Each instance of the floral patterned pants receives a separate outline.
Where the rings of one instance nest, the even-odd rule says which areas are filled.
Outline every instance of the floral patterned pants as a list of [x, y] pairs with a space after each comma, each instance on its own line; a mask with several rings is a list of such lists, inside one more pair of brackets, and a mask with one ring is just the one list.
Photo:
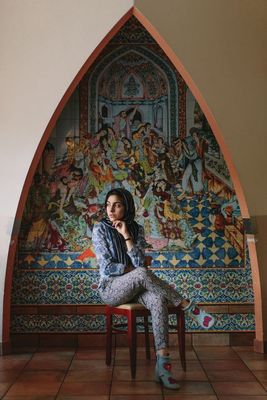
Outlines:
[[179, 305], [183, 299], [179, 293], [165, 282], [152, 273], [151, 271], [143, 267], [139, 267], [123, 275], [115, 277], [110, 277], [99, 289], [99, 293], [102, 300], [107, 304], [114, 306], [120, 305], [129, 302], [135, 302], [143, 304], [151, 313], [153, 331], [156, 350], [163, 349], [168, 347], [168, 304]]

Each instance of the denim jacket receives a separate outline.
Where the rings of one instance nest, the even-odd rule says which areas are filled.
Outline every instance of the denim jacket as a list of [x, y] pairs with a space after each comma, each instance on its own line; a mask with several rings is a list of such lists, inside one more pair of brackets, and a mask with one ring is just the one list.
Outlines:
[[[124, 274], [124, 270], [128, 266], [121, 263], [116, 259], [114, 249], [114, 245], [112, 241], [108, 232], [108, 228], [103, 222], [99, 222], [93, 227], [92, 241], [97, 259], [99, 268], [100, 275], [99, 288], [108, 278], [118, 276]], [[139, 225], [138, 237], [131, 250], [127, 252], [126, 242], [125, 245], [125, 253], [129, 256], [132, 266], [136, 268], [144, 266], [145, 256], [145, 251], [144, 251], [146, 243], [144, 235], [144, 231], [143, 226]]]

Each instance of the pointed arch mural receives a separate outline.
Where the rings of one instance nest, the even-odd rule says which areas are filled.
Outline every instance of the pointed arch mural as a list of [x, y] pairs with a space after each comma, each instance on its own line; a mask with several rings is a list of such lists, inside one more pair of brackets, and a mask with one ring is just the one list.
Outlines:
[[[90, 131], [95, 131], [99, 128], [96, 118], [98, 107], [97, 96], [99, 87], [109, 93], [103, 94], [107, 102], [110, 97], [114, 110], [113, 115], [116, 115], [116, 109], [122, 111], [122, 105], [128, 106], [135, 102], [145, 107], [149, 107], [155, 110], [156, 106], [165, 107], [165, 127], [164, 131], [169, 138], [177, 136], [178, 128], [178, 82], [181, 78], [180, 75], [176, 77], [177, 73], [169, 64], [166, 59], [159, 54], [155, 54], [150, 48], [135, 44], [134, 47], [130, 45], [121, 44], [121, 39], [115, 39], [111, 42], [117, 45], [115, 49], [99, 60], [98, 64], [88, 78], [89, 82], [90, 99], [89, 106], [90, 109], [88, 114]], [[103, 88], [103, 82], [98, 82], [100, 74], [105, 84]], [[127, 77], [127, 87], [123, 87], [125, 77]], [[112, 75], [113, 77], [112, 81], [108, 82]], [[138, 93], [137, 86], [142, 92]], [[132, 81], [132, 87], [128, 86]], [[171, 113], [167, 118], [167, 112]]]
[[[240, 204], [220, 146], [204, 113], [181, 75], [158, 44], [135, 16], [131, 16], [89, 67], [68, 101], [46, 143], [31, 184], [23, 215], [13, 276], [11, 334], [54, 332], [100, 332], [105, 330], [104, 315], [66, 315], [24, 314], [15, 312], [20, 306], [67, 305], [79, 306], [100, 304], [97, 289], [98, 270], [91, 241], [92, 225], [103, 216], [103, 202], [108, 189], [122, 185], [132, 192], [136, 200], [138, 221], [145, 226], [148, 253], [153, 256], [152, 269], [161, 277], [169, 282], [181, 292], [198, 302], [216, 306], [217, 318], [213, 331], [221, 332], [254, 332], [254, 315], [250, 306], [254, 303], [250, 263], [240, 206], [244, 208], [244, 202]], [[220, 305], [248, 305], [247, 312], [220, 312]], [[193, 332], [199, 331], [193, 320], [187, 320], [187, 330]]]

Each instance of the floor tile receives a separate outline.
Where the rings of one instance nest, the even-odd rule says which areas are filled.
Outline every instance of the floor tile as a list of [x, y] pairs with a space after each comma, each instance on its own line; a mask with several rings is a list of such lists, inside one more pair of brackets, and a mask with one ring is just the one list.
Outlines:
[[25, 368], [27, 370], [64, 370], [68, 369], [71, 363], [71, 361], [67, 359], [68, 360], [60, 360], [54, 359], [56, 360], [46, 359], [41, 359], [37, 358], [39, 359], [33, 359], [29, 362]]
[[[104, 349], [92, 350], [94, 349], [78, 349], [74, 357], [74, 360], [104, 360], [106, 356], [105, 351]], [[128, 356], [129, 358], [129, 353]]]
[[10, 388], [7, 393], [8, 397], [15, 396], [49, 396], [56, 395], [62, 382], [64, 378], [65, 373], [62, 371], [27, 371], [22, 373], [15, 382]]
[[161, 386], [155, 382], [133, 381], [124, 382], [122, 381], [114, 381], [113, 383], [112, 381], [111, 394], [114, 395], [130, 395], [128, 394], [135, 395], [159, 395], [162, 393]]
[[[154, 381], [155, 370], [155, 366], [153, 362], [153, 365], [137, 366], [136, 372], [136, 376], [135, 380], [138, 381]], [[114, 366], [113, 377], [113, 381], [131, 381], [131, 373], [130, 366]]]
[[252, 372], [259, 381], [267, 381], [267, 371], [263, 370], [262, 371], [260, 370], [252, 370]]
[[267, 379], [266, 374], [267, 376], [267, 371], [252, 371], [255, 376], [260, 383], [264, 388], [266, 392], [266, 396], [267, 394]]
[[232, 349], [238, 353], [245, 352], [254, 352], [254, 350], [253, 346], [232, 346]]
[[186, 372], [182, 371], [179, 371], [178, 374], [175, 370], [173, 373], [174, 378], [178, 380], [179, 382], [184, 381], [208, 381], [208, 378], [205, 372], [201, 369], [202, 370], [196, 371], [187, 370]]
[[17, 378], [21, 371], [19, 370], [3, 370], [5, 371], [0, 371], [0, 383], [10, 383], [14, 382], [16, 378]]
[[194, 350], [192, 349], [186, 349], [186, 360], [197, 360], [197, 356]]
[[32, 356], [27, 356], [23, 355], [23, 357], [20, 357], [20, 355], [15, 355], [17, 356], [12, 355], [14, 356], [6, 356], [0, 357], [0, 371], [7, 370], [20, 370], [24, 368], [25, 366], [29, 361], [31, 357]]
[[38, 348], [38, 352], [46, 353], [49, 352], [70, 352], [75, 353], [76, 351], [76, 347], [64, 346], [41, 346]]
[[[174, 393], [170, 395], [168, 395], [168, 394], [164, 396], [164, 400], [217, 400], [217, 396], [215, 395], [206, 395], [208, 394], [203, 395], [187, 394], [179, 393], [179, 391], [176, 392], [178, 393]], [[241, 400], [240, 398], [239, 400]]]
[[[204, 335], [198, 334], [200, 333], [192, 334], [192, 342], [194, 346], [229, 346], [230, 336], [229, 338], [229, 333], [216, 333], [214, 332], [210, 333], [206, 332]], [[219, 308], [216, 312], [223, 312], [221, 306], [219, 306]], [[226, 314], [229, 311], [225, 311]]]
[[116, 394], [110, 396], [110, 400], [163, 400], [163, 395], [154, 395], [156, 394], [148, 395], [150, 394], [146, 395], [140, 394], [141, 395], [135, 394], [124, 394], [122, 395]]
[[251, 360], [243, 359], [244, 363], [248, 366], [249, 369], [254, 370], [266, 370], [267, 372], [267, 359], [261, 360]]
[[56, 400], [109, 400], [109, 396], [108, 394], [106, 395], [89, 395], [91, 396], [85, 395], [86, 396], [78, 395], [60, 395], [56, 397]]
[[25, 383], [34, 382], [38, 384], [43, 384], [41, 383], [48, 384], [53, 383], [62, 382], [65, 376], [65, 372], [63, 371], [51, 370], [53, 371], [28, 371], [24, 370], [19, 376], [16, 381], [16, 383], [27, 382]]
[[8, 391], [11, 385], [10, 383], [0, 383], [0, 395], [1, 399], [3, 395], [4, 396]]
[[60, 382], [55, 383], [44, 384], [33, 382], [29, 383], [25, 382], [19, 382], [21, 383], [15, 382], [8, 391], [7, 394], [10, 396], [20, 396], [24, 395], [28, 396], [39, 395], [43, 396], [50, 395], [56, 395], [58, 391], [61, 384]]
[[222, 347], [220, 348], [216, 347], [213, 351], [210, 347], [205, 348], [205, 346], [204, 346], [200, 349], [196, 349], [196, 351], [197, 355], [200, 360], [204, 360], [213, 359], [211, 360], [220, 359], [239, 359], [238, 355], [230, 348], [226, 347]]
[[[115, 359], [118, 360], [129, 360], [129, 349], [126, 347], [119, 347], [121, 348], [117, 348], [115, 352]], [[137, 360], [145, 360], [146, 358], [146, 353], [145, 348], [138, 348], [137, 351], [136, 356]], [[156, 358], [154, 351], [151, 348], [151, 354], [150, 352], [151, 360], [155, 360]], [[178, 358], [178, 353], [176, 356], [177, 360]]]
[[219, 395], [237, 395], [241, 396], [246, 395], [266, 395], [266, 392], [262, 386], [257, 382], [213, 382], [212, 385], [216, 394]]
[[21, 346], [17, 347], [13, 347], [12, 352], [14, 354], [32, 354], [38, 351], [38, 350], [37, 346]]
[[3, 361], [5, 361], [5, 362], [14, 360], [15, 361], [23, 361], [28, 360], [32, 358], [34, 353], [23, 353], [25, 352], [17, 354], [16, 353], [12, 354], [4, 355], [0, 356], [1, 363]]
[[196, 353], [202, 352], [204, 351], [209, 352], [213, 353], [211, 352], [223, 353], [227, 352], [231, 353], [235, 353], [235, 351], [229, 346], [201, 346], [195, 345], [193, 348]]
[[99, 396], [108, 395], [110, 390], [110, 384], [103, 382], [100, 385], [99, 382], [64, 382], [61, 387], [58, 395], [62, 397], [63, 396], [89, 396], [94, 395], [94, 396], [98, 395]]
[[101, 366], [100, 368], [96, 367], [90, 371], [86, 369], [84, 370], [75, 369], [73, 370], [69, 370], [64, 380], [65, 383], [77, 382], [78, 383], [84, 383], [96, 381], [100, 382], [102, 381], [106, 383], [111, 382], [112, 376], [112, 368], [105, 367]]
[[26, 396], [28, 395], [15, 396], [11, 396], [7, 395], [2, 399], [7, 400], [54, 400], [55, 398], [55, 396], [38, 395]]
[[81, 359], [73, 359], [73, 360], [70, 365], [69, 369], [72, 370], [86, 370], [89, 372], [93, 372], [95, 368], [100, 369], [107, 369], [111, 367], [106, 366], [105, 361], [106, 360], [101, 360]]
[[71, 360], [73, 357], [75, 353], [75, 351], [71, 350], [67, 351], [67, 350], [58, 351], [60, 350], [54, 351], [49, 351], [51, 350], [47, 351], [39, 351], [35, 353], [34, 354], [32, 358], [32, 359], [36, 359], [55, 360]]
[[163, 395], [154, 395], [156, 394], [150, 395], [146, 395], [140, 394], [142, 395], [134, 394], [132, 395], [112, 395], [110, 396], [110, 400], [163, 400]]
[[261, 384], [264, 388], [266, 392], [267, 395], [267, 381], [262, 381], [260, 382]]
[[[179, 382], [180, 385], [179, 394], [202, 395], [213, 395], [215, 394], [213, 389], [210, 383], [208, 382], [202, 382], [194, 381], [192, 382]], [[163, 391], [165, 396], [167, 395], [176, 394], [174, 391], [169, 389], [163, 388]]]
[[253, 396], [247, 395], [249, 396], [244, 395], [240, 396], [231, 395], [229, 396], [218, 396], [218, 400], [267, 400], [267, 395], [265, 396], [264, 394], [263, 396], [259, 395], [260, 396], [254, 395], [256, 396], [252, 395]]
[[[186, 360], [186, 368], [187, 372], [190, 371], [197, 371], [202, 370], [202, 366], [200, 362], [201, 361], [195, 360]], [[182, 370], [182, 367], [179, 363], [178, 365], [173, 363], [173, 368], [178, 368], [176, 369]]]
[[206, 372], [210, 381], [227, 381], [231, 382], [236, 381], [256, 381], [256, 379], [254, 375], [248, 370], [214, 370]]
[[221, 370], [248, 370], [248, 368], [242, 360], [212, 360], [214, 361], [208, 360], [203, 360], [201, 363], [204, 369], [204, 370], [208, 371]]
[[242, 352], [237, 353], [240, 358], [244, 360], [267, 360], [267, 354], [263, 354], [249, 351], [247, 352], [244, 351]]
[[[194, 348], [190, 347], [186, 347], [186, 360], [197, 360], [197, 356], [194, 350]], [[171, 346], [170, 351], [170, 355], [172, 359], [176, 359], [179, 360], [180, 358], [180, 356], [178, 348], [172, 348]]]
[[[130, 360], [128, 355], [128, 359], [119, 359], [115, 358], [114, 361], [114, 365], [123, 366], [130, 366]], [[136, 361], [136, 365], [141, 365], [139, 366], [146, 365], [155, 365], [156, 361], [156, 360], [138, 359]], [[177, 363], [178, 364], [180, 365], [180, 363], [178, 360]]]

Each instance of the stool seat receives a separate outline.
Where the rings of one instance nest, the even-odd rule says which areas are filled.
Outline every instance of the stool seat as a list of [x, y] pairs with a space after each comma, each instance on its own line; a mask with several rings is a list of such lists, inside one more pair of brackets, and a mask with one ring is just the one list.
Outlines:
[[[113, 332], [119, 332], [113, 324], [113, 315], [124, 315], [127, 319], [127, 331], [123, 332], [127, 334], [130, 357], [131, 374], [132, 378], [135, 378], [136, 372], [136, 341], [137, 339], [136, 318], [141, 317], [145, 318], [144, 319], [146, 354], [146, 358], [150, 360], [150, 349], [149, 334], [148, 317], [151, 312], [139, 303], [127, 303], [117, 306], [106, 306], [106, 364], [110, 366], [112, 355], [112, 338]], [[183, 370], [186, 371], [185, 346], [185, 321], [183, 309], [179, 306], [168, 305], [168, 311], [169, 315], [174, 314], [176, 315], [176, 326], [178, 337], [180, 359]]]
[[139, 303], [126, 303], [118, 306], [115, 307], [118, 309], [135, 310], [142, 310], [146, 308], [141, 304]]

